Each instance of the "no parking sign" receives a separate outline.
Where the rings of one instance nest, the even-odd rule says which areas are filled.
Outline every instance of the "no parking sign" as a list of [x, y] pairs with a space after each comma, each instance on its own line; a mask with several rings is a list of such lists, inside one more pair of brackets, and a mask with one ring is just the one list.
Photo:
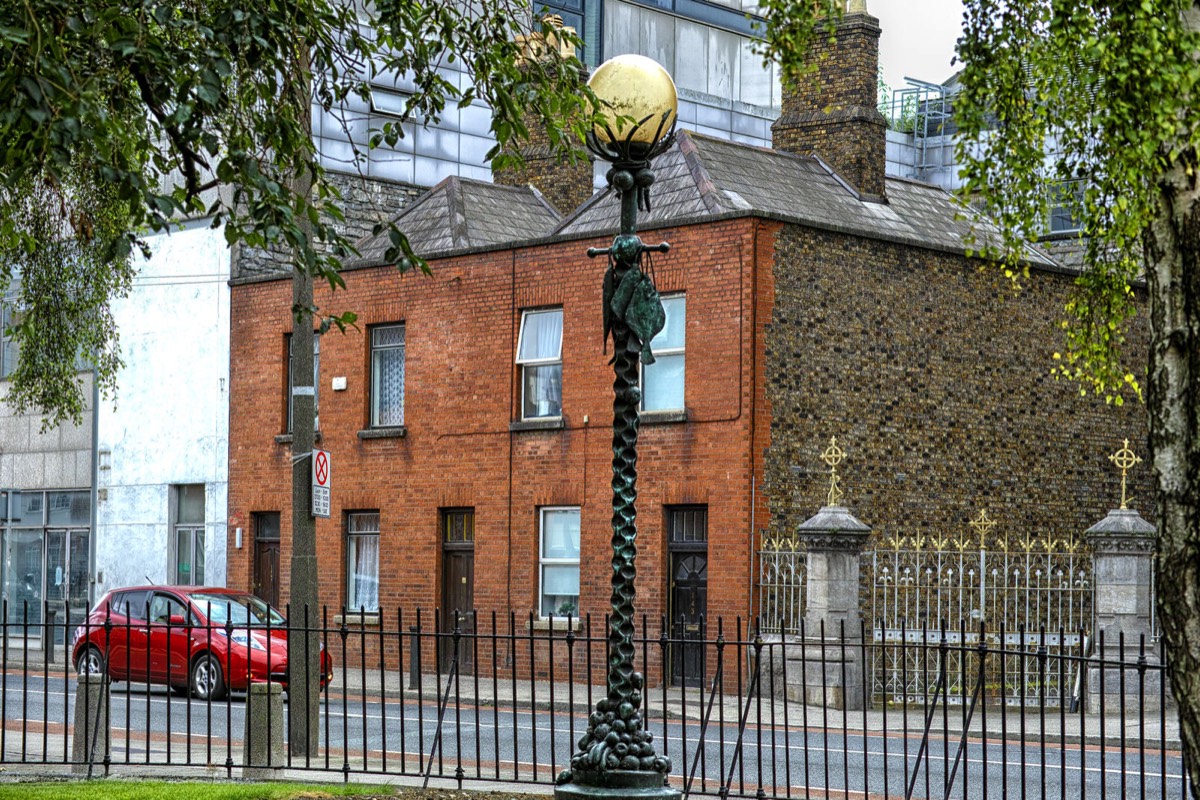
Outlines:
[[330, 498], [331, 494], [330, 485], [330, 457], [328, 452], [323, 450], [314, 450], [312, 457], [312, 515], [315, 517], [330, 518]]

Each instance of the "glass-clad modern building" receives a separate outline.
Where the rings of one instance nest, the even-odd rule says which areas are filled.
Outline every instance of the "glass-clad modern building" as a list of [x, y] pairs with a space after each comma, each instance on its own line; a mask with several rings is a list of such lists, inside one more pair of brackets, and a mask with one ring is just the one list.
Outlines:
[[[580, 58], [592, 68], [616, 54], [636, 53], [655, 59], [673, 75], [679, 92], [679, 124], [699, 132], [749, 144], [770, 146], [770, 123], [778, 116], [781, 99], [779, 73], [754, 52], [755, 32], [764, 22], [755, 16], [758, 4], [749, 0], [544, 0], [543, 10], [563, 17], [564, 23], [580, 32], [585, 44]], [[485, 156], [493, 145], [490, 108], [478, 101], [464, 108], [446, 107], [439, 123], [425, 128], [405, 122], [405, 135], [394, 148], [380, 147], [368, 152], [362, 165], [355, 166], [353, 142], [366, 154], [370, 131], [397, 117], [415, 86], [400, 76], [377, 79], [369, 102], [352, 95], [343, 108], [326, 111], [314, 105], [314, 134], [326, 169], [363, 174], [367, 177], [430, 186], [452, 175], [490, 181], [492, 175]], [[467, 77], [450, 65], [443, 68], [448, 79], [460, 85]]]

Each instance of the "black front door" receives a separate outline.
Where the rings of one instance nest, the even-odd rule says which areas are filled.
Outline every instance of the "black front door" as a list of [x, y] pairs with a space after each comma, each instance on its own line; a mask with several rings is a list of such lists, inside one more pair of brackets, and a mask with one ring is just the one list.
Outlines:
[[468, 674], [473, 668], [474, 639], [464, 635], [473, 633], [475, 628], [473, 592], [474, 562], [474, 522], [472, 509], [443, 510], [442, 527], [443, 555], [442, 562], [442, 578], [441, 631], [452, 634], [440, 637], [440, 657], [442, 671], [450, 670], [455, 649], [452, 633], [456, 625], [464, 636], [460, 637], [458, 647], [458, 671]]
[[280, 516], [277, 511], [253, 514], [255, 539], [254, 544], [254, 594], [272, 606], [277, 608], [279, 604], [280, 562]]
[[705, 622], [707, 610], [707, 507], [681, 507], [667, 510], [667, 525], [670, 577], [669, 594], [670, 634], [671, 644], [669, 657], [673, 684], [693, 686], [701, 685], [704, 677], [704, 656]]
[[673, 567], [673, 578], [671, 598], [673, 630], [671, 636], [675, 646], [672, 661], [674, 683], [691, 686], [700, 685], [703, 675], [703, 647], [707, 592], [707, 555], [700, 553], [678, 553], [672, 555]]

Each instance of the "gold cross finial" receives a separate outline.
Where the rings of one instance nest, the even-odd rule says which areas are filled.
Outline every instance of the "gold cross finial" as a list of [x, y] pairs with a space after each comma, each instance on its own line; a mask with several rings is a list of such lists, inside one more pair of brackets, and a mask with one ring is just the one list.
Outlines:
[[975, 529], [979, 536], [981, 543], [985, 543], [986, 538], [998, 523], [998, 522], [989, 518], [985, 510], [981, 509], [978, 517], [974, 520], [969, 522], [969, 525]]
[[831, 483], [827, 498], [827, 506], [836, 506], [838, 502], [844, 495], [839, 488], [840, 479], [836, 472], [837, 465], [841, 463], [845, 456], [845, 451], [838, 447], [836, 437], [831, 437], [830, 444], [820, 457], [831, 468]]
[[1129, 441], [1126, 437], [1123, 443], [1123, 447], [1115, 453], [1108, 456], [1109, 460], [1120, 470], [1122, 479], [1121, 509], [1127, 509], [1128, 505], [1127, 486], [1127, 471], [1142, 461], [1129, 447]]

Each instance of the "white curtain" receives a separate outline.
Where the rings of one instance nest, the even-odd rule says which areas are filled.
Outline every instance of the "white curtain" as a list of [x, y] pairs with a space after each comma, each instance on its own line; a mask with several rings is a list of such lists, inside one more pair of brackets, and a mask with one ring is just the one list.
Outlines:
[[538, 312], [531, 312], [525, 315], [523, 336], [519, 356], [520, 360], [535, 360], [558, 359], [561, 353], [562, 326], [563, 324], [561, 308], [552, 311]]
[[370, 612], [379, 611], [379, 535], [350, 536], [350, 565], [352, 573], [348, 601], [348, 611], [364, 610]]

